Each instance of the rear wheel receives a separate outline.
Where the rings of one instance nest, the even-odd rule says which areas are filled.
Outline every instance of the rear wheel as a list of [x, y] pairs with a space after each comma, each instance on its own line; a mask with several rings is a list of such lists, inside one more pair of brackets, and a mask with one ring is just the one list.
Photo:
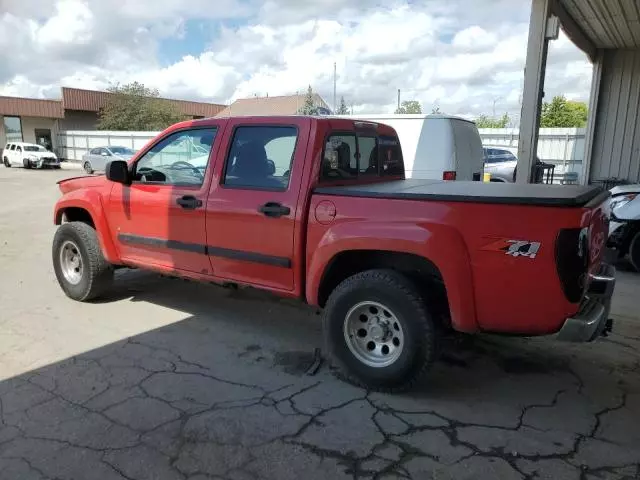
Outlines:
[[96, 231], [90, 226], [81, 222], [71, 222], [62, 225], [57, 230], [53, 241], [52, 256], [55, 274], [60, 285], [66, 295], [75, 300], [82, 301], [88, 301], [99, 296], [110, 287], [113, 279], [113, 267], [107, 262], [102, 253]]
[[3, 161], [3, 162], [6, 168], [11, 168], [11, 164], [6, 156], [5, 158], [4, 156]]
[[334, 364], [339, 368], [341, 375], [351, 382], [368, 389], [391, 392], [405, 390], [412, 387], [432, 365], [436, 355], [436, 329], [423, 299], [411, 282], [401, 274], [390, 270], [370, 270], [353, 276], [342, 282], [331, 295], [324, 310], [323, 323], [325, 346]]
[[83, 166], [84, 171], [88, 174], [92, 174], [93, 172], [92, 166], [91, 165], [88, 161], [84, 163]]
[[631, 240], [628, 253], [629, 260], [632, 265], [637, 272], [640, 272], [640, 231], [637, 231]]

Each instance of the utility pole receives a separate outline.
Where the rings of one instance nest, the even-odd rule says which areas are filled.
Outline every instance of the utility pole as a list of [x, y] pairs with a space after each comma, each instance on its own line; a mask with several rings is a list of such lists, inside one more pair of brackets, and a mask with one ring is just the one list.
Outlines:
[[502, 98], [503, 97], [499, 97], [501, 96], [494, 98], [493, 101], [492, 118], [496, 119], [496, 102]]
[[337, 110], [337, 103], [336, 86], [337, 82], [336, 77], [337, 77], [336, 72], [336, 62], [334, 62], [334, 74], [333, 97], [334, 115]]
[[400, 109], [401, 101], [400, 102], [401, 91], [402, 90], [398, 89], [397, 94], [397, 107], [398, 111]]

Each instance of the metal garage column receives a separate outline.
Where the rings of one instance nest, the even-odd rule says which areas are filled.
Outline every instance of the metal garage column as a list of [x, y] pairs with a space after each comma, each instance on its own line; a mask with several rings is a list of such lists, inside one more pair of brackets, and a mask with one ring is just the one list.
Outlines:
[[554, 22], [549, 22], [551, 10], [551, 0], [532, 0], [526, 61], [519, 136], [517, 173], [516, 182], [521, 184], [530, 183], [537, 150], [541, 104], [543, 91], [549, 38], [557, 37], [558, 28], [557, 17], [552, 17]]

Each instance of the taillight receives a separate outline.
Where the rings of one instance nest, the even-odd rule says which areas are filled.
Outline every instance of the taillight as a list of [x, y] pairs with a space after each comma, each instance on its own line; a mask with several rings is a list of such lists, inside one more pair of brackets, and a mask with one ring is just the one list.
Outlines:
[[582, 298], [587, 287], [589, 260], [588, 228], [574, 228], [572, 229], [562, 229], [559, 234], [556, 243], [556, 264], [558, 273], [565, 296], [571, 303], [578, 303]]
[[444, 171], [443, 174], [443, 180], [448, 181], [452, 181], [456, 180], [456, 172], [454, 171]]

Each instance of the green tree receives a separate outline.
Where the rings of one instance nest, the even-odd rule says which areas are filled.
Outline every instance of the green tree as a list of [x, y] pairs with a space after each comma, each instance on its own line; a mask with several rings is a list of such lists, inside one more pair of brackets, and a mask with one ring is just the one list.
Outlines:
[[340, 115], [345, 115], [349, 113], [349, 110], [345, 102], [345, 100], [343, 96], [342, 96], [340, 101], [340, 105], [335, 113], [335, 114]]
[[395, 114], [421, 114], [422, 110], [421, 106], [419, 102], [414, 100], [407, 101], [403, 101], [400, 107], [395, 110]]
[[486, 115], [480, 115], [475, 121], [478, 128], [506, 128], [511, 120], [506, 112], [502, 117], [498, 118], [490, 117]]
[[161, 130], [185, 118], [172, 102], [159, 98], [159, 90], [148, 88], [137, 81], [129, 84], [112, 86], [107, 89], [111, 94], [108, 98], [106, 104], [100, 112], [99, 116], [98, 129], [103, 130], [115, 130], [144, 131]]
[[588, 111], [587, 104], [583, 102], [571, 101], [567, 100], [564, 96], [555, 96], [550, 103], [544, 101], [542, 108], [540, 126], [547, 128], [557, 127], [562, 128], [578, 128], [585, 127], [587, 123]]
[[307, 92], [305, 96], [305, 100], [303, 106], [299, 108], [298, 113], [304, 115], [318, 115], [318, 108], [315, 103], [315, 99], [313, 91], [311, 86], [309, 85]]

